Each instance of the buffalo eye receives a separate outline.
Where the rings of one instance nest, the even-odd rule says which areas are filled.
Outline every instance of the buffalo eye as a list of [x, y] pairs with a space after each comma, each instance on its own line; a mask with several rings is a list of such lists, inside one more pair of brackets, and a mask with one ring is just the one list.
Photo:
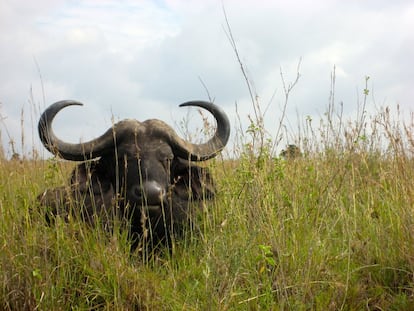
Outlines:
[[159, 162], [162, 164], [165, 170], [169, 171], [173, 157], [174, 157], [172, 152], [164, 151], [160, 151], [162, 152], [159, 152], [157, 157]]
[[165, 157], [162, 161], [162, 163], [165, 169], [168, 170], [170, 169], [172, 160], [172, 157]]

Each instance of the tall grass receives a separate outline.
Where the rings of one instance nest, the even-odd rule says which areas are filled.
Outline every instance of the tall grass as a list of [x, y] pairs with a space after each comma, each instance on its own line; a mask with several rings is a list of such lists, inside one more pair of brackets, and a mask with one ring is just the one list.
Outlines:
[[[72, 164], [51, 160], [0, 161], [0, 276], [1, 280], [0, 305], [3, 310], [95, 310], [366, 310], [410, 310], [414, 304], [414, 239], [413, 180], [414, 174], [413, 145], [414, 125], [392, 117], [399, 114], [387, 108], [375, 115], [347, 121], [326, 116], [315, 129], [311, 121], [306, 123], [308, 136], [299, 137], [303, 153], [301, 157], [283, 159], [272, 155], [274, 141], [267, 139], [260, 141], [260, 148], [252, 147], [252, 139], [247, 135], [232, 160], [216, 159], [209, 164], [216, 178], [218, 194], [214, 201], [205, 203], [207, 208], [183, 239], [177, 240], [172, 254], [162, 251], [149, 260], [130, 252], [126, 235], [118, 232], [110, 236], [99, 228], [91, 228], [76, 220], [58, 221], [50, 226], [45, 225], [44, 212], [36, 205], [36, 196], [46, 188], [66, 184]], [[259, 135], [251, 128], [251, 135]]]

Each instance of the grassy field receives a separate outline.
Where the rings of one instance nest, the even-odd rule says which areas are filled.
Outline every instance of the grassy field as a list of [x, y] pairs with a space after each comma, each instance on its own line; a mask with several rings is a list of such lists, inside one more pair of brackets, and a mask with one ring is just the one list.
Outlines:
[[387, 109], [375, 116], [359, 121], [334, 125], [329, 116], [315, 131], [310, 124], [299, 141], [304, 155], [293, 160], [271, 156], [273, 141], [264, 138], [260, 127], [251, 127], [233, 160], [217, 159], [209, 162], [217, 181], [218, 195], [214, 201], [206, 202], [206, 210], [182, 239], [175, 241], [172, 253], [162, 250], [150, 259], [131, 252], [124, 232], [109, 236], [98, 228], [91, 228], [75, 220], [68, 223], [59, 220], [52, 226], [45, 225], [44, 212], [36, 206], [36, 196], [46, 188], [66, 184], [72, 164], [52, 160], [0, 161], [0, 309], [5, 310], [343, 310], [414, 310], [414, 126], [392, 120]]

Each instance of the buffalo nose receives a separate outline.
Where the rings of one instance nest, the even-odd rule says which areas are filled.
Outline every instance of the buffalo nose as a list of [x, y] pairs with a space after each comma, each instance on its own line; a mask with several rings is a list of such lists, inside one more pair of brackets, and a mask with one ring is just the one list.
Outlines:
[[165, 195], [165, 191], [162, 186], [158, 183], [154, 181], [146, 181], [142, 183], [140, 187], [136, 187], [135, 192], [135, 193], [140, 200], [144, 203], [148, 205], [160, 205], [161, 203], [164, 199]]

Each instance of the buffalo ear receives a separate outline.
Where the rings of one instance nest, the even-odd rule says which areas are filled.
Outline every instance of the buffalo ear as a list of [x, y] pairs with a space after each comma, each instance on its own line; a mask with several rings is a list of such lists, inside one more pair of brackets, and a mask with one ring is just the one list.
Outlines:
[[104, 193], [111, 190], [112, 187], [110, 183], [110, 179], [105, 170], [102, 164], [99, 163], [99, 161], [94, 161], [90, 162], [85, 162], [80, 164], [76, 166], [72, 173], [70, 184], [78, 191], [82, 193], [91, 192], [96, 194], [100, 193]]
[[84, 218], [89, 222], [94, 223], [94, 215], [100, 216], [105, 226], [109, 224], [113, 214], [111, 208], [115, 202], [115, 192], [104, 165], [98, 161], [82, 163], [76, 166], [72, 173], [71, 181], [72, 195], [76, 203], [80, 207], [82, 216]]
[[82, 163], [78, 165], [77, 165], [72, 172], [70, 182], [71, 186], [79, 190], [80, 191], [85, 191], [88, 187], [88, 175], [92, 175], [90, 173], [90, 169], [87, 164], [88, 163]]
[[172, 167], [172, 173], [173, 181], [172, 179], [173, 188], [176, 194], [183, 198], [189, 198], [194, 200], [211, 199], [215, 196], [215, 186], [213, 182], [213, 179], [208, 168], [193, 164], [193, 163], [177, 157], [173, 162]]

